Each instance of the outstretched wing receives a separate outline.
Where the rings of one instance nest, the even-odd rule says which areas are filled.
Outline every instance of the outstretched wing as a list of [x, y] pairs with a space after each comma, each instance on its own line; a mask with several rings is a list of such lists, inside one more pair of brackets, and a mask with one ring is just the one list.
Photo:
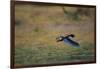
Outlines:
[[69, 38], [67, 38], [63, 40], [64, 42], [72, 46], [76, 47], [80, 47], [79, 43], [74, 41]]

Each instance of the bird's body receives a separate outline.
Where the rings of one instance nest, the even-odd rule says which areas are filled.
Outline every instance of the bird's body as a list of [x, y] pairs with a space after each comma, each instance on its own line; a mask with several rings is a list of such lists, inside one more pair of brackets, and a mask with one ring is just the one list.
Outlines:
[[78, 42], [75, 41], [70, 38], [76, 37], [72, 34], [70, 35], [68, 35], [64, 37], [65, 36], [61, 36], [57, 38], [57, 42], [62, 41], [63, 41], [71, 46], [78, 47], [80, 47]]

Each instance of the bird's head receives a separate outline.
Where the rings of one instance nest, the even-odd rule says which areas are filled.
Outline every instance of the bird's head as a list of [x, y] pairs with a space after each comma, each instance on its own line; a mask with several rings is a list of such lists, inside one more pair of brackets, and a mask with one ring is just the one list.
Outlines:
[[62, 36], [60, 36], [56, 38], [57, 42], [63, 41], [64, 37]]

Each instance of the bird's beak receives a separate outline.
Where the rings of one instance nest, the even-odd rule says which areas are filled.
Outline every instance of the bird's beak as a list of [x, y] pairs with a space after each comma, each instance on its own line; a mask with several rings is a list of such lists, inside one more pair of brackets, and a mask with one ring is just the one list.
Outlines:
[[60, 42], [58, 40], [55, 42]]
[[58, 42], [60, 42], [60, 40], [55, 41]]
[[58, 38], [56, 38], [56, 42], [60, 42], [61, 40]]

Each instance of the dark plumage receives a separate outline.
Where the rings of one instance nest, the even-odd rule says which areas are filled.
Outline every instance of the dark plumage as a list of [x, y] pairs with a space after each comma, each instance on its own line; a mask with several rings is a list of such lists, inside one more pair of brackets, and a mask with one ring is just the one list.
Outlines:
[[80, 47], [78, 42], [75, 41], [70, 38], [72, 38], [76, 36], [72, 34], [65, 36], [60, 36], [56, 38], [57, 42], [63, 41], [68, 44], [75, 47]]

